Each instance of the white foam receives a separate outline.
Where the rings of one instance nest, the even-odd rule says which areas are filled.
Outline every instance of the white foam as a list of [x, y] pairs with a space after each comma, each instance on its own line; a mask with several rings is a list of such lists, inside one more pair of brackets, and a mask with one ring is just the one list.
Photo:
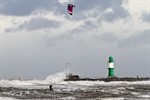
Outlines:
[[0, 100], [19, 100], [17, 99], [5, 97], [0, 97]]
[[127, 85], [137, 85], [135, 84], [140, 85], [150, 85], [150, 81], [141, 81], [133, 82], [119, 81], [108, 82], [100, 81], [70, 81], [66, 82], [61, 82], [61, 84], [68, 84], [81, 85], [90, 86], [95, 85], [108, 86], [114, 86], [119, 85], [121, 86], [124, 85], [122, 86]]
[[125, 100], [125, 98], [121, 97], [117, 98], [100, 98], [100, 100]]
[[123, 87], [120, 87], [116, 89], [120, 90], [125, 90], [125, 88]]
[[71, 96], [67, 97], [59, 98], [62, 100], [75, 100], [77, 98], [73, 97], [69, 97]]
[[138, 97], [146, 98], [150, 98], [150, 95], [146, 94], [144, 95], [139, 95]]
[[125, 87], [128, 89], [133, 90], [135, 88], [133, 87]]
[[130, 93], [136, 96], [138, 96], [140, 94], [136, 92], [132, 92]]
[[125, 82], [129, 85], [137, 85], [135, 84], [142, 85], [150, 85], [150, 80], [146, 81], [139, 81], [129, 82]]

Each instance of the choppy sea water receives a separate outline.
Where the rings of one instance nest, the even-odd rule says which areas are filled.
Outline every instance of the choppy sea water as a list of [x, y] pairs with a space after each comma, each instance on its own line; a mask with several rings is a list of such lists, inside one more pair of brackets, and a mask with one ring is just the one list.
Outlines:
[[121, 82], [112, 82], [94, 81], [61, 81], [54, 84], [53, 83], [53, 87], [54, 91], [50, 91], [49, 88], [50, 81], [34, 80], [21, 81], [17, 80], [1, 80], [0, 83], [0, 100], [18, 100], [22, 99], [35, 100], [59, 100], [57, 99], [64, 100], [150, 100], [150, 81], [127, 82], [119, 81]]
[[[30, 80], [0, 80], [0, 100], [150, 100], [150, 80], [148, 81], [138, 81], [132, 82], [120, 81], [114, 82], [92, 81], [63, 81], [66, 75], [65, 72], [61, 72], [48, 76], [46, 79], [42, 80], [36, 80], [38, 79]], [[49, 91], [49, 85], [52, 84], [53, 86], [54, 91]]]

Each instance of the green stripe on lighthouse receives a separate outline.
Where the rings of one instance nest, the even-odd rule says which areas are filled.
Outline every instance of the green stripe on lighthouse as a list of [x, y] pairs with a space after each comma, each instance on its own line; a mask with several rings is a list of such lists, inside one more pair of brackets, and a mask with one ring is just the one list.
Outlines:
[[109, 77], [114, 77], [114, 68], [108, 68], [109, 71], [108, 74]]

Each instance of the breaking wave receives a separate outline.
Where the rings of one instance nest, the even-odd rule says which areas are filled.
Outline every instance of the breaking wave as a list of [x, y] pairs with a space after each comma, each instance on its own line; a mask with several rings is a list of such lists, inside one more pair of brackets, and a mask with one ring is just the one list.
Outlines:
[[53, 74], [52, 74], [48, 76], [43, 80], [31, 79], [33, 80], [18, 80], [20, 79], [14, 80], [3, 80], [5, 79], [0, 80], [0, 86], [7, 86], [5, 87], [10, 86], [16, 86], [14, 87], [19, 86], [26, 86], [35, 85], [39, 85], [46, 84], [44, 85], [49, 84], [55, 84], [60, 82], [64, 80], [66, 76], [65, 71], [61, 72], [60, 72]]

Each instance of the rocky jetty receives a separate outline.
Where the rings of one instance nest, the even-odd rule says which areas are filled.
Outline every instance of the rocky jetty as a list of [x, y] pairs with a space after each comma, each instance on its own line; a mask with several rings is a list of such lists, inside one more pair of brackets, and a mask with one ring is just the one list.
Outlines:
[[71, 74], [68, 76], [67, 77], [64, 81], [102, 81], [106, 82], [117, 81], [131, 81], [129, 82], [136, 81], [146, 81], [150, 80], [150, 77], [140, 77], [142, 78], [136, 77], [120, 77], [122, 78], [118, 77], [114, 77], [100, 78], [80, 78], [79, 75], [73, 75]]

